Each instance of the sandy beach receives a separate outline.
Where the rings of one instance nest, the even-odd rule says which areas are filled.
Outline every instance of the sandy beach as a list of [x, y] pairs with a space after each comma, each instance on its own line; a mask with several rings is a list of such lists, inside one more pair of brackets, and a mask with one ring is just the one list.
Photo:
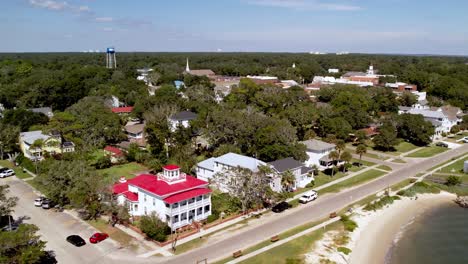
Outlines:
[[449, 193], [443, 192], [439, 194], [430, 194], [420, 195], [417, 200], [406, 198], [396, 201], [391, 205], [384, 209], [379, 210], [375, 212], [362, 212], [353, 218], [360, 227], [351, 234], [351, 241], [349, 246], [352, 250], [348, 263], [354, 264], [371, 263], [384, 263], [386, 254], [393, 244], [394, 240], [398, 239], [401, 228], [411, 223], [415, 217], [429, 209], [448, 203], [452, 203], [456, 196]]

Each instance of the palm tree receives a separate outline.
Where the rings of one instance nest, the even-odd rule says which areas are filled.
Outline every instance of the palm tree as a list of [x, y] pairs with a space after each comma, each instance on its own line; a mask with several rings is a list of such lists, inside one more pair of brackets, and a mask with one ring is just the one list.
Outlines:
[[295, 176], [289, 171], [285, 171], [287, 172], [282, 173], [281, 178], [281, 184], [283, 188], [283, 190], [285, 190], [289, 191], [291, 186], [294, 185], [295, 181]]
[[346, 163], [345, 164], [343, 167], [343, 172], [345, 172], [346, 166], [351, 161], [352, 157], [351, 153], [347, 151], [345, 151], [341, 154], [340, 159], [342, 160]]
[[362, 155], [366, 153], [367, 153], [367, 147], [363, 144], [361, 144], [356, 147], [356, 154], [360, 155], [359, 156], [359, 160], [360, 159], [359, 163], [361, 163], [362, 159]]
[[339, 158], [340, 156], [338, 152], [336, 151], [331, 151], [328, 156], [332, 161], [332, 172], [331, 177], [335, 176], [334, 175], [335, 163]]
[[341, 150], [342, 151], [346, 148], [346, 144], [344, 140], [340, 139], [341, 140], [337, 140], [336, 145], [336, 149], [338, 152], [338, 154], [341, 154]]

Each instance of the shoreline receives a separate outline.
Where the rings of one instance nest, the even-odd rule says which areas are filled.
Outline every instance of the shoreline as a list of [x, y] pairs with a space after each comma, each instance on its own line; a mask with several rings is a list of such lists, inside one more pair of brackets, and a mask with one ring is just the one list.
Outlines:
[[349, 257], [348, 263], [352, 264], [369, 263], [386, 263], [393, 246], [400, 238], [404, 232], [404, 228], [412, 223], [415, 218], [428, 211], [443, 205], [454, 203], [456, 195], [446, 192], [442, 192], [438, 194], [427, 194], [419, 195], [417, 200], [405, 197], [403, 197], [387, 207], [374, 212], [366, 212], [360, 211], [352, 218], [357, 222], [359, 227], [350, 235], [351, 239], [349, 247], [352, 251]]

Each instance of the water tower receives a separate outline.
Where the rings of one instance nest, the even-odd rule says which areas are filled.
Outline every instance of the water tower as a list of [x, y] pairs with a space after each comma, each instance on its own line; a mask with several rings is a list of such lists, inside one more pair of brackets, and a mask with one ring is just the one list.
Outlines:
[[106, 67], [112, 69], [112, 68], [116, 68], [116, 64], [115, 49], [112, 47], [108, 47], [106, 51]]

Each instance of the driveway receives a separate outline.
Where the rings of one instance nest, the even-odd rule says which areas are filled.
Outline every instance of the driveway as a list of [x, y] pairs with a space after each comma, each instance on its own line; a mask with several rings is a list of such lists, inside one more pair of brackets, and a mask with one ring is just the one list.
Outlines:
[[[88, 239], [96, 230], [89, 225], [77, 219], [66, 213], [55, 212], [51, 210], [47, 210], [34, 206], [33, 201], [38, 195], [34, 193], [33, 189], [25, 182], [14, 177], [5, 178], [0, 180], [0, 184], [9, 184], [9, 195], [18, 197], [19, 199], [14, 214], [15, 220], [24, 218], [23, 222], [34, 224], [40, 228], [39, 233], [43, 240], [47, 241], [46, 248], [55, 252], [58, 263], [72, 264], [97, 263], [103, 263], [134, 262], [134, 255], [126, 249], [121, 249], [115, 241], [108, 239], [98, 244], [89, 244]], [[87, 244], [78, 248], [66, 242], [65, 237], [76, 233], [86, 240]], [[149, 260], [140, 260], [141, 263]]]

